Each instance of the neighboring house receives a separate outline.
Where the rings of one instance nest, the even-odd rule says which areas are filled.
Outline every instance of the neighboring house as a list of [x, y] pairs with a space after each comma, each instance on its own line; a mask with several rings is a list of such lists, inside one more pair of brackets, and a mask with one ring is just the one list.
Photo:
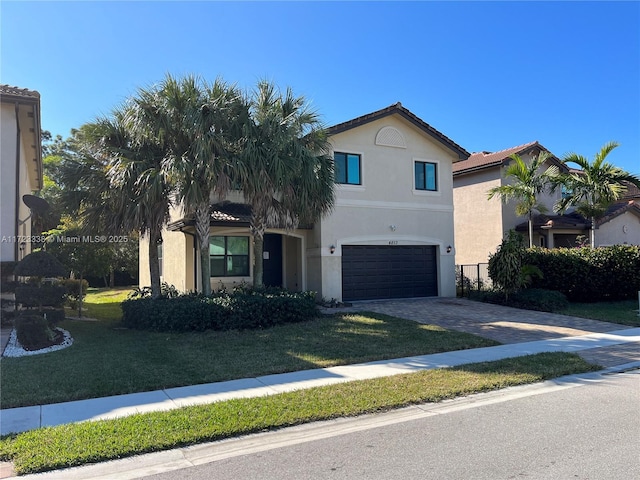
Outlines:
[[[509, 165], [511, 155], [516, 154], [528, 163], [542, 151], [551, 153], [536, 141], [497, 152], [481, 152], [470, 155], [468, 159], [454, 164], [453, 170], [456, 265], [486, 263], [490, 253], [494, 253], [506, 233], [520, 224], [524, 219], [515, 214], [515, 201], [503, 203], [498, 196], [488, 201], [488, 193], [491, 188], [506, 184], [508, 180], [503, 175], [504, 169]], [[562, 235], [566, 232], [565, 225], [557, 224], [549, 230], [541, 229], [539, 225], [534, 225], [534, 245], [549, 246], [549, 238], [555, 234]], [[553, 194], [547, 193], [540, 196], [539, 201], [552, 214], [554, 204], [559, 200], [562, 193], [559, 189]], [[545, 164], [543, 169], [555, 165], [565, 173], [569, 170], [553, 155]], [[528, 244], [528, 232], [526, 228], [523, 232]]]
[[[398, 103], [386, 108], [329, 128], [336, 172], [336, 202], [333, 212], [314, 224], [289, 231], [274, 227], [265, 235], [264, 284], [283, 286], [292, 290], [314, 290], [320, 298], [344, 300], [455, 295], [452, 166], [469, 156], [468, 152]], [[248, 226], [251, 212], [242, 202], [241, 192], [235, 192], [224, 202], [212, 206], [210, 255], [213, 289], [243, 282], [251, 283], [254, 263]], [[172, 210], [172, 218], [163, 234], [163, 243], [160, 249], [162, 280], [184, 291], [200, 290], [193, 219], [183, 217], [179, 208]], [[147, 261], [148, 241], [142, 239], [140, 254], [140, 285], [150, 284]]]
[[[494, 253], [508, 230], [514, 229], [522, 234], [528, 245], [528, 223], [526, 218], [515, 215], [515, 200], [505, 204], [497, 197], [488, 201], [487, 193], [491, 188], [505, 184], [504, 169], [509, 163], [511, 154], [517, 154], [527, 162], [542, 151], [550, 152], [537, 141], [497, 152], [486, 152], [474, 153], [466, 160], [454, 164], [453, 171], [455, 217], [456, 265], [486, 263], [490, 253]], [[538, 201], [547, 208], [547, 212], [536, 214], [534, 218], [534, 245], [550, 248], [559, 247], [576, 247], [589, 238], [590, 221], [571, 209], [564, 215], [554, 214], [553, 205], [561, 198], [562, 192], [559, 188], [555, 193], [542, 194]], [[625, 198], [609, 207], [606, 213], [597, 223], [596, 246], [623, 244], [640, 244], [640, 193], [636, 187], [629, 185]], [[564, 173], [571, 171], [556, 158], [552, 157], [543, 168], [555, 165]]]
[[31, 235], [30, 209], [22, 201], [22, 196], [42, 189], [43, 173], [41, 143], [40, 96], [38, 92], [0, 84], [1, 115], [0, 135], [1, 186], [0, 195], [0, 236], [2, 240], [0, 244], [0, 261], [5, 262], [14, 262], [20, 260], [31, 251], [31, 242], [27, 241]]
[[[609, 206], [603, 216], [596, 221], [595, 246], [628, 245], [640, 245], [640, 189], [627, 182], [627, 190], [622, 198]], [[564, 215], [537, 215], [534, 219], [534, 228], [541, 232], [547, 232], [547, 247], [575, 247], [588, 240], [591, 226], [590, 220], [585, 218], [574, 211]], [[524, 231], [528, 228], [526, 222], [516, 226], [517, 231]]]

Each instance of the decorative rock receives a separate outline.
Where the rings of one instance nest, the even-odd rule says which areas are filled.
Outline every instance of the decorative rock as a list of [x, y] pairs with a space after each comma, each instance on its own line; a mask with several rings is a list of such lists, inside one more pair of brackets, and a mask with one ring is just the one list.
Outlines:
[[9, 341], [2, 356], [5, 357], [19, 357], [28, 356], [52, 352], [66, 348], [73, 344], [73, 339], [68, 331], [60, 328], [55, 329], [63, 333], [64, 339], [60, 344], [38, 350], [32, 351], [25, 350], [20, 344], [17, 339], [17, 334], [15, 329], [13, 329], [10, 335]]

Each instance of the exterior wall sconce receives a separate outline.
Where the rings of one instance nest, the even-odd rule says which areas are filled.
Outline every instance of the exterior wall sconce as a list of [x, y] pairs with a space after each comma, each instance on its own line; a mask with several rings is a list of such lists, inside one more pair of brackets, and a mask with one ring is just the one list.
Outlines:
[[396, 231], [397, 228], [396, 225], [389, 225], [390, 230], [392, 231]]
[[329, 248], [330, 253], [333, 255], [335, 253], [336, 247], [333, 245], [332, 244]]
[[452, 247], [450, 244], [448, 247], [447, 245], [446, 251], [447, 253], [451, 253], [452, 249]]

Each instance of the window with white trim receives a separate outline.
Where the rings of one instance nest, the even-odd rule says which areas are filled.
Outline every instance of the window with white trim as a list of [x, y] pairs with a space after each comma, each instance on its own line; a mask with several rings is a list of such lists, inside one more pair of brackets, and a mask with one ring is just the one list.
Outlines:
[[414, 161], [414, 184], [416, 190], [431, 191], [437, 191], [437, 165], [436, 163], [420, 161]]
[[355, 154], [339, 152], [335, 152], [334, 157], [335, 179], [336, 183], [355, 185], [361, 185], [361, 157], [359, 154]]

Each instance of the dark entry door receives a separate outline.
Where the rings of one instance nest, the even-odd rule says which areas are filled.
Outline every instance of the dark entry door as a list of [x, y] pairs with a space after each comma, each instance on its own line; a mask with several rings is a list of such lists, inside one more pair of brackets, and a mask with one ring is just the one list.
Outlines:
[[263, 282], [265, 286], [282, 286], [282, 279], [283, 275], [282, 266], [282, 236], [278, 234], [265, 234], [264, 237], [263, 274]]
[[437, 278], [436, 246], [342, 246], [342, 283], [344, 300], [359, 300], [393, 298], [404, 298], [434, 296], [438, 295]]

